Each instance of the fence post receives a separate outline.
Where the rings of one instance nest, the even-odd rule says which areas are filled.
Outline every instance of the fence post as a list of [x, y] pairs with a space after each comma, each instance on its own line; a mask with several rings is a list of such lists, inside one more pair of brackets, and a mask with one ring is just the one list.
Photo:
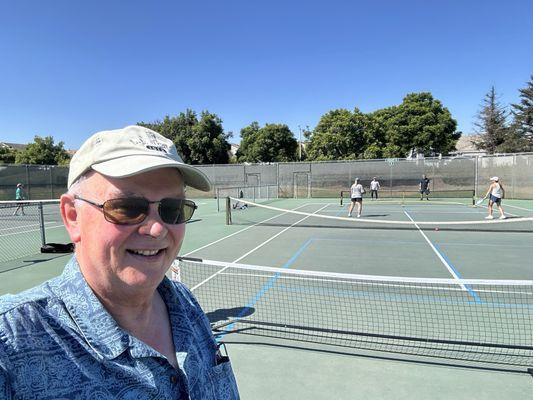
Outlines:
[[54, 198], [53, 181], [53, 172], [54, 166], [49, 166], [49, 177], [50, 189], [50, 193], [51, 197], [49, 198], [53, 199]]
[[31, 199], [31, 188], [28, 165], [26, 164], [25, 163], [26, 181], [26, 186], [27, 190], [26, 191], [28, 199]]
[[477, 199], [478, 195], [478, 179], [479, 167], [478, 165], [479, 155], [475, 155], [474, 162], [475, 160], [474, 171], [474, 180], [475, 178], [474, 184], [475, 196]]

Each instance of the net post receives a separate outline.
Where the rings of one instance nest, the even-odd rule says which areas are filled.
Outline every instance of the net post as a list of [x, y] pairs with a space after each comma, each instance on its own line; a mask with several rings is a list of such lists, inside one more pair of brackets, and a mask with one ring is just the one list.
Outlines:
[[217, 202], [217, 212], [220, 212], [220, 192], [218, 187], [216, 187], [215, 190], [215, 194]]
[[340, 206], [343, 206], [343, 192], [341, 189], [340, 194]]
[[43, 203], [39, 201], [38, 205], [39, 221], [41, 237], [41, 242], [43, 246], [46, 244], [46, 238], [44, 220]]
[[472, 198], [472, 205], [475, 206], [476, 204], [475, 190], [472, 190], [471, 196]]
[[226, 225], [230, 225], [232, 224], [231, 217], [231, 202], [230, 197], [226, 197]]
[[179, 282], [181, 282], [181, 278], [180, 261], [179, 259], [175, 259], [171, 265], [170, 269], [171, 275], [171, 280]]

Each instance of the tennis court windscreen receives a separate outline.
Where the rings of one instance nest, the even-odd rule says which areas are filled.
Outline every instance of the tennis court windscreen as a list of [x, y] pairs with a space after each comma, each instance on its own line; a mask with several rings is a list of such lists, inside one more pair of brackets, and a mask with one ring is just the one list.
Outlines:
[[[26, 200], [22, 201], [0, 201], [0, 262], [10, 261], [30, 255], [39, 253], [42, 245], [49, 239], [65, 241], [67, 238], [64, 234], [63, 224], [61, 218], [59, 208], [59, 200]], [[56, 230], [61, 232], [60, 239], [56, 234]]]
[[387, 204], [377, 202], [365, 201], [361, 218], [347, 217], [347, 206], [341, 207], [337, 204], [327, 203], [298, 203], [292, 208], [281, 208], [280, 205], [287, 206], [291, 200], [274, 201], [268, 204], [251, 202], [245, 199], [228, 198], [226, 204], [226, 224], [235, 225], [272, 226], [289, 227], [297, 229], [315, 228], [322, 229], [328, 228], [341, 229], [370, 230], [411, 230], [477, 232], [498, 233], [502, 232], [532, 234], [533, 230], [533, 213], [529, 212], [523, 216], [510, 216], [506, 219], [497, 219], [489, 220], [485, 219], [487, 210], [470, 206], [441, 204], [430, 205], [426, 202], [417, 201], [414, 205]]
[[299, 344], [318, 345], [333, 351], [345, 353], [377, 352], [388, 357], [413, 360], [434, 360], [455, 365], [479, 366], [524, 372], [533, 365], [533, 281], [428, 279], [355, 275], [274, 268], [182, 258], [173, 267], [173, 275], [190, 288], [207, 314], [216, 337], [221, 340], [239, 340], [234, 333], [245, 340], [282, 341], [294, 346]]

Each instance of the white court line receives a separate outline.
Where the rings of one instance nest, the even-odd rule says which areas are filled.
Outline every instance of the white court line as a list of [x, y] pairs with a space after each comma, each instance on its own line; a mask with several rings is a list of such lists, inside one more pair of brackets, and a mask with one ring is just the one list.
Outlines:
[[522, 210], [527, 211], [533, 212], [533, 209], [530, 209], [522, 207], [511, 205], [507, 203], [505, 203], [505, 208], [510, 207]]
[[[270, 238], [257, 246], [243, 255], [232, 261], [232, 264], [238, 263], [241, 260], [247, 256], [265, 245], [271, 241], [285, 232], [299, 223], [310, 217], [311, 215], [308, 215], [287, 227]], [[191, 287], [191, 291], [193, 291], [199, 287], [203, 285], [218, 275], [224, 272], [224, 271], [231, 266], [229, 265], [226, 266], [192, 288]], [[321, 208], [311, 214], [314, 214], [322, 210], [328, 206], [328, 203]]]
[[[514, 214], [509, 212], [505, 212], [505, 214], [510, 215], [515, 217], [519, 217], [519, 215], [518, 214]], [[497, 206], [494, 205], [493, 208], [493, 215], [496, 210], [497, 213]], [[488, 206], [483, 205], [479, 205], [481, 206], [477, 206], [483, 208], [488, 209]], [[505, 205], [506, 207], [509, 205]], [[533, 210], [528, 210], [531, 211]]]
[[[278, 217], [284, 214], [286, 214], [286, 212], [274, 216], [247, 227], [240, 230], [231, 234], [221, 238], [213, 242], [207, 244], [203, 246], [189, 252], [183, 255], [183, 257], [186, 257], [196, 252], [204, 249], [221, 241], [236, 235], [254, 227], [270, 220]], [[306, 206], [310, 203], [306, 203], [293, 209], [294, 210], [305, 207]]]
[[267, 240], [253, 249], [233, 261], [233, 263], [237, 263], [244, 258], [253, 252], [262, 247], [269, 242], [278, 236], [285, 232], [299, 223], [310, 217], [313, 214], [315, 214], [319, 212], [328, 206], [327, 204], [321, 208], [317, 210], [310, 215], [303, 218], [292, 224]]
[[[35, 232], [40, 231], [40, 227], [39, 229], [28, 230], [21, 232], [17, 232], [13, 233], [5, 234], [0, 235], [0, 237], [4, 237], [18, 235]], [[52, 229], [64, 227], [64, 225], [57, 225], [59, 226], [46, 227], [46, 229]]]
[[[462, 214], [477, 215], [479, 212], [471, 211], [459, 211], [461, 212], [453, 211], [412, 211], [418, 214]], [[397, 209], [384, 209], [372, 208], [365, 205], [366, 214], [371, 213], [369, 212], [376, 213], [382, 212], [387, 213], [403, 213], [403, 210]], [[339, 211], [332, 210], [330, 211], [326, 210], [325, 213], [335, 213]]]
[[[429, 245], [433, 251], [444, 265], [447, 269], [454, 279], [459, 280], [461, 279], [459, 278], [454, 270], [444, 258], [441, 253], [437, 250], [433, 244], [426, 235], [420, 228], [416, 222], [411, 217], [408, 212], [404, 211], [405, 215], [413, 222], [414, 226], [418, 229], [419, 233], [423, 236], [425, 240]], [[464, 289], [462, 290], [467, 290], [465, 286], [461, 283], [460, 286]]]
[[[0, 231], [4, 231], [19, 230], [19, 231], [23, 228], [32, 228], [40, 226], [40, 224], [39, 223], [35, 223], [30, 225], [14, 226], [4, 228], [0, 228]], [[45, 228], [47, 224], [48, 225], [55, 223], [53, 222], [44, 222]], [[22, 233], [26, 232], [25, 230], [24, 232], [20, 232]]]

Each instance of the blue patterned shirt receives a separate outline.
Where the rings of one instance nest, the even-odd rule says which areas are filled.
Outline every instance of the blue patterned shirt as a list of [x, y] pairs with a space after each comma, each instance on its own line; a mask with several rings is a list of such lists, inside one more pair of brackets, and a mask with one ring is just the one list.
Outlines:
[[182, 285], [165, 278], [157, 289], [167, 305], [179, 368], [174, 368], [163, 355], [122, 329], [102, 305], [88, 285], [80, 271], [77, 261], [72, 257], [62, 275], [17, 295], [8, 295], [0, 298], [0, 399], [175, 399], [239, 399], [237, 387], [229, 360], [217, 358], [217, 345], [212, 335], [208, 320], [190, 291]]

